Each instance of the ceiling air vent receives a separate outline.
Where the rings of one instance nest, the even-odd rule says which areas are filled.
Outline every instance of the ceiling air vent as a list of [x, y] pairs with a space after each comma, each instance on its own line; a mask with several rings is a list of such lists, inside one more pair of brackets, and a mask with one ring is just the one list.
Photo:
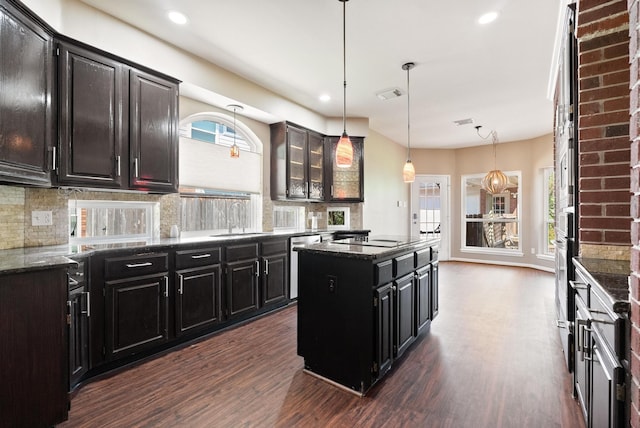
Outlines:
[[394, 88], [386, 90], [376, 93], [377, 97], [382, 100], [387, 100], [393, 98], [399, 97], [403, 95], [403, 92], [398, 88]]
[[458, 126], [473, 124], [473, 119], [471, 118], [465, 118], [467, 119], [455, 120], [454, 123]]

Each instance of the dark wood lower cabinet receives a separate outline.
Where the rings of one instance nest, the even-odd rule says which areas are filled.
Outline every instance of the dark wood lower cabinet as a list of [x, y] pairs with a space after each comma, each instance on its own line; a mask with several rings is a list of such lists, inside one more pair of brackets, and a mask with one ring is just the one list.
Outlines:
[[431, 265], [430, 291], [431, 315], [430, 317], [433, 321], [439, 313], [439, 265], [437, 260], [434, 260]]
[[164, 343], [168, 340], [167, 317], [168, 283], [167, 273], [158, 274], [112, 281], [106, 281], [105, 287], [107, 319], [106, 344], [106, 359], [114, 359], [137, 353]]
[[394, 345], [393, 336], [394, 320], [393, 316], [394, 312], [394, 296], [392, 283], [389, 283], [376, 289], [374, 293], [374, 305], [376, 316], [376, 343], [374, 372], [378, 377], [382, 377], [391, 367], [393, 359], [393, 353]]
[[238, 317], [259, 309], [258, 281], [259, 269], [259, 259], [252, 259], [229, 263], [226, 268], [227, 281], [227, 309], [229, 318]]
[[416, 328], [417, 334], [420, 334], [424, 329], [428, 327], [432, 318], [431, 291], [431, 278], [432, 278], [430, 265], [417, 270], [415, 279], [416, 283]]
[[50, 269], [10, 274], [0, 274], [0, 426], [5, 427], [45, 427], [55, 425], [67, 419], [69, 404], [67, 308], [68, 291], [66, 266]]
[[285, 253], [280, 255], [266, 256], [262, 257], [263, 267], [262, 292], [262, 299], [265, 306], [287, 301], [288, 280], [287, 282], [288, 262], [288, 255]]
[[398, 279], [394, 283], [395, 310], [394, 355], [396, 358], [400, 357], [413, 342], [415, 339], [415, 290], [414, 273], [412, 273]]
[[176, 336], [181, 336], [195, 330], [205, 329], [221, 321], [221, 270], [220, 265], [216, 265], [176, 271], [176, 279], [177, 289], [175, 305]]
[[69, 316], [70, 320], [69, 329], [69, 365], [70, 389], [73, 389], [75, 386], [87, 372], [89, 368], [89, 319], [90, 313], [89, 300], [89, 296], [84, 287], [78, 287], [69, 291]]

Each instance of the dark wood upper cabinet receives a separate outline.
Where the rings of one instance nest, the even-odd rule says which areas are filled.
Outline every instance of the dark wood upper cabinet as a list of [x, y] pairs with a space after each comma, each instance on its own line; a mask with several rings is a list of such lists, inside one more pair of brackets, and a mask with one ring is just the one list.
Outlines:
[[317, 201], [323, 201], [325, 197], [324, 184], [324, 135], [287, 122], [271, 124], [271, 142], [272, 146], [271, 179], [272, 199], [299, 199]]
[[178, 86], [175, 82], [135, 69], [130, 69], [130, 181], [133, 189], [163, 192], [178, 192], [178, 131], [177, 127], [178, 115]]
[[86, 49], [67, 43], [60, 43], [58, 64], [60, 101], [59, 108], [59, 149], [58, 184], [117, 188], [126, 187], [123, 182], [122, 167], [127, 164], [127, 159], [123, 159], [123, 148], [128, 144], [127, 133], [128, 92], [127, 82], [128, 76], [122, 63]]
[[49, 153], [53, 146], [54, 134], [52, 100], [54, 94], [53, 85], [53, 45], [51, 33], [27, 9], [5, 0], [0, 0], [0, 182], [16, 183], [43, 186], [51, 186], [51, 176], [50, 172], [53, 156]]

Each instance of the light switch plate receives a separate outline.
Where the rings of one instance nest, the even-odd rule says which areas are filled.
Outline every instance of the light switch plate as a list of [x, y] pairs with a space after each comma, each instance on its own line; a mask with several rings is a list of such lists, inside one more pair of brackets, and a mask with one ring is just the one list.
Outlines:
[[52, 217], [52, 211], [32, 211], [32, 226], [48, 226], [53, 224]]

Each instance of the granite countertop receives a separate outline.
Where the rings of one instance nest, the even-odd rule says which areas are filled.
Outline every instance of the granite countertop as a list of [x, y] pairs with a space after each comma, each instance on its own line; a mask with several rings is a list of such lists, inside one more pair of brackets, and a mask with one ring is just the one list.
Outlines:
[[32, 247], [4, 250], [0, 250], [0, 274], [48, 268], [60, 265], [68, 265], [74, 263], [73, 257], [90, 255], [97, 252], [116, 251], [127, 249], [138, 249], [152, 251], [159, 248], [167, 249], [196, 244], [225, 244], [258, 238], [267, 239], [271, 237], [289, 237], [327, 234], [336, 232], [345, 233], [357, 233], [365, 234], [370, 231], [365, 229], [336, 230], [320, 229], [314, 230], [308, 229], [300, 231], [284, 231], [228, 234], [170, 238], [162, 238], [143, 241], [116, 242], [85, 244], [69, 244], [50, 246]]
[[312, 244], [305, 245], [295, 248], [296, 251], [316, 254], [331, 255], [348, 258], [371, 259], [376, 259], [386, 257], [395, 253], [404, 252], [416, 248], [438, 244], [440, 240], [437, 238], [428, 239], [422, 236], [373, 236], [364, 241], [350, 239]]
[[575, 257], [574, 262], [575, 266], [592, 279], [594, 284], [600, 288], [608, 298], [614, 312], [621, 313], [625, 313], [629, 311], [629, 285], [628, 280], [631, 270], [629, 261], [625, 260], [613, 260], [589, 258]]

